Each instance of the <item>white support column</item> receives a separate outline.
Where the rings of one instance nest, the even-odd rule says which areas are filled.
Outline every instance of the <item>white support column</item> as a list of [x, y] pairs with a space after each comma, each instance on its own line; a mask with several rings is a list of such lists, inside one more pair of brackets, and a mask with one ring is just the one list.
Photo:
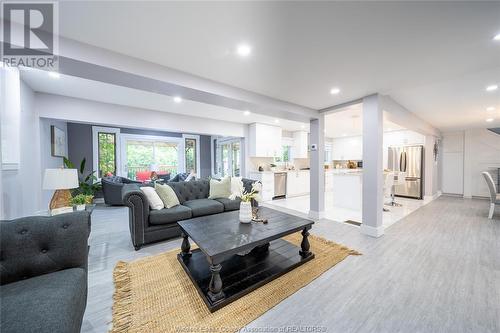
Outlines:
[[310, 121], [310, 201], [310, 206], [309, 217], [316, 220], [322, 218], [324, 213], [324, 136], [324, 114], [320, 114], [318, 119], [314, 119]]
[[370, 236], [377, 237], [382, 236], [384, 232], [383, 223], [383, 124], [383, 110], [381, 104], [381, 100], [378, 94], [366, 96], [363, 100], [363, 166], [362, 221], [361, 232]]

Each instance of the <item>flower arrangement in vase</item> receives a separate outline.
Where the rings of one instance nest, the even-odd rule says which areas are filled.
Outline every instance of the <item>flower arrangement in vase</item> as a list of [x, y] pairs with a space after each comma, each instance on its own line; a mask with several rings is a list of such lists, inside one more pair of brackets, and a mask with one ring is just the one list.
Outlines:
[[238, 197], [241, 199], [239, 215], [239, 219], [241, 223], [250, 223], [252, 220], [252, 200], [259, 202], [261, 198], [260, 193], [262, 185], [258, 182], [253, 183], [252, 186], [251, 191], [246, 191], [244, 187], [243, 183], [240, 179], [236, 190], [230, 195], [229, 199], [234, 200]]

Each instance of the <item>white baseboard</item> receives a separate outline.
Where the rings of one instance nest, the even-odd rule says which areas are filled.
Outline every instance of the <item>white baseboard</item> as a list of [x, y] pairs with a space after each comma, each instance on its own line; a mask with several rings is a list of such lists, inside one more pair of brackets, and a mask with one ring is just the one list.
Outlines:
[[375, 227], [362, 224], [360, 228], [361, 233], [365, 234], [372, 237], [377, 237], [375, 238], [381, 237], [384, 233], [384, 227], [382, 226]]
[[324, 218], [324, 211], [318, 212], [319, 211], [314, 211], [310, 210], [308, 214], [308, 217], [314, 220], [319, 220], [323, 218]]
[[424, 201], [431, 201], [436, 199], [442, 195], [442, 192], [441, 191], [437, 191], [436, 193], [432, 195], [428, 195], [424, 196]]

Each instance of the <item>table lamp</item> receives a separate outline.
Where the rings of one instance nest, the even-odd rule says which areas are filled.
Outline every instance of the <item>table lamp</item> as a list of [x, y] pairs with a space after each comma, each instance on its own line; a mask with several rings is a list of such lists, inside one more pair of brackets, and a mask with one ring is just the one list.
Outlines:
[[47, 190], [55, 190], [54, 194], [50, 202], [49, 207], [50, 210], [63, 207], [71, 206], [70, 201], [72, 197], [71, 193], [68, 189], [78, 188], [79, 186], [77, 170], [75, 169], [69, 169], [60, 168], [56, 169], [46, 169], [45, 171], [43, 183], [43, 188]]

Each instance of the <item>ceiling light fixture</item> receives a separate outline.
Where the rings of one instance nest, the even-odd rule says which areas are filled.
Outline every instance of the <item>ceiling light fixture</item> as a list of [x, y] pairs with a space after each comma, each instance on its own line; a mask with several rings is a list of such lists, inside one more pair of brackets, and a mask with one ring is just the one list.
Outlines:
[[178, 96], [175, 96], [173, 99], [175, 103], [180, 103], [182, 102], [182, 98]]
[[305, 125], [302, 124], [301, 127], [303, 130], [305, 127]]
[[493, 91], [497, 90], [498, 89], [498, 85], [494, 84], [496, 85], [490, 85], [486, 87], [486, 91], [490, 92]]
[[498, 34], [492, 38], [494, 39], [492, 40], [499, 41], [500, 41], [500, 33]]
[[245, 44], [239, 44], [236, 50], [237, 54], [243, 57], [249, 56], [251, 52], [251, 48], [249, 45]]
[[59, 79], [60, 78], [60, 74], [56, 72], [48, 72], [48, 75], [53, 78]]
[[333, 88], [330, 90], [330, 94], [335, 95], [339, 94], [340, 93], [340, 89], [338, 88]]
[[495, 109], [495, 107], [491, 106], [492, 107], [487, 107], [486, 110], [489, 111], [494, 111]]
[[493, 122], [494, 120], [494, 118], [488, 118], [487, 117], [486, 122]]
[[279, 119], [275, 119], [274, 121], [275, 123], [279, 123]]
[[246, 110], [242, 113], [246, 116], [248, 116], [252, 113], [250, 111]]

